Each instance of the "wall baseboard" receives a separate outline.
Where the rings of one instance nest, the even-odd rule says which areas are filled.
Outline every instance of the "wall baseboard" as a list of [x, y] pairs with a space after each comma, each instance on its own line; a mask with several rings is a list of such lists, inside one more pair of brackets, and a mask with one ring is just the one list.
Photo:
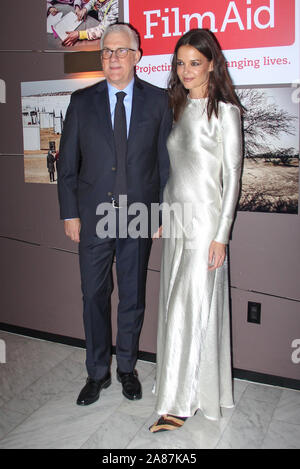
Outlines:
[[[39, 339], [63, 344], [80, 348], [85, 348], [85, 340], [36, 330], [22, 327], [0, 322], [0, 330], [7, 332]], [[253, 371], [233, 368], [233, 377], [239, 379], [258, 383], [291, 389], [300, 390], [300, 380], [260, 373]], [[155, 363], [156, 359], [156, 354], [148, 352], [139, 351], [138, 355], [138, 359], [148, 362]], [[116, 353], [115, 347], [112, 347], [112, 354]]]
[[253, 382], [263, 384], [275, 386], [285, 388], [296, 390], [300, 390], [300, 380], [262, 373], [253, 371], [234, 368], [233, 371], [233, 377], [239, 379]]

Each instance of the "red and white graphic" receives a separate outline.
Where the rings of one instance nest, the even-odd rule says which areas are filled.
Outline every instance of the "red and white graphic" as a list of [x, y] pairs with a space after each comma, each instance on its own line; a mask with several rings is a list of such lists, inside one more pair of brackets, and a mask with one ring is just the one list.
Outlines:
[[275, 83], [284, 83], [291, 82], [299, 76], [299, 0], [145, 0], [141, 1], [131, 0], [124, 0], [124, 20], [130, 23], [139, 31], [143, 56], [142, 60], [137, 68], [137, 72], [142, 78], [159, 85], [165, 86], [170, 67], [171, 55], [179, 38], [186, 32], [194, 28], [208, 28], [216, 35], [226, 58], [230, 72], [236, 84]]
[[293, 45], [295, 38], [295, 0], [239, 0], [235, 1], [207, 0], [196, 1], [192, 0], [177, 1], [171, 0], [144, 0], [140, 2], [129, 0], [130, 21], [140, 32], [143, 51], [145, 55], [154, 55], [171, 53], [179, 37], [192, 28], [207, 28], [214, 32], [224, 50], [233, 49]]

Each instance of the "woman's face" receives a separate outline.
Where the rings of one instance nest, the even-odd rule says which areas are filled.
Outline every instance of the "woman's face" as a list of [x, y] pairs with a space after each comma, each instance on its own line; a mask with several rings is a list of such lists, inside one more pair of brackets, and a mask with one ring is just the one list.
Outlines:
[[213, 61], [209, 61], [206, 57], [195, 48], [189, 45], [185, 45], [178, 48], [177, 59], [177, 73], [180, 80], [183, 85], [189, 92], [190, 98], [197, 98], [206, 97], [207, 93], [207, 88], [209, 77], [209, 72], [213, 70]]

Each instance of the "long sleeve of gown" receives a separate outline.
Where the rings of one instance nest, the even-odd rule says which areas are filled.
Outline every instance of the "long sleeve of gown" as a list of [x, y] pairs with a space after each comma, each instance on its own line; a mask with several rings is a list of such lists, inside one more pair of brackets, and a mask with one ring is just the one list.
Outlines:
[[222, 206], [219, 224], [214, 240], [220, 243], [226, 244], [229, 242], [229, 238], [239, 193], [242, 158], [242, 142], [241, 123], [240, 110], [235, 105], [227, 104], [222, 106], [220, 118], [221, 120], [221, 131], [223, 152], [222, 173], [223, 186], [222, 193]]

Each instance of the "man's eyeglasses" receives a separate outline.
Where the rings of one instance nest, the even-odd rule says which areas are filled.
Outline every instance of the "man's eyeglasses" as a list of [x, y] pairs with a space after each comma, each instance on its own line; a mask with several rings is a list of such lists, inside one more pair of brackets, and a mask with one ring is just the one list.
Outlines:
[[100, 51], [102, 59], [110, 59], [112, 56], [114, 52], [117, 58], [125, 58], [128, 54], [129, 51], [136, 51], [135, 49], [127, 48], [118, 48], [114, 50], [112, 50], [108, 48], [105, 48]]

